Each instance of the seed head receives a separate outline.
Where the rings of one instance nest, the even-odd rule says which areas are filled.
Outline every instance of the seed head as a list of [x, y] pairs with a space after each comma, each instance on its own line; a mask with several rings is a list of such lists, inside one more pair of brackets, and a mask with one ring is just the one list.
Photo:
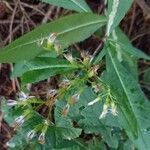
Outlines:
[[39, 135], [38, 140], [40, 144], [44, 144], [45, 142], [45, 133], [43, 132]]
[[34, 130], [32, 130], [28, 132], [27, 135], [27, 139], [32, 140], [34, 137], [36, 133], [36, 131]]

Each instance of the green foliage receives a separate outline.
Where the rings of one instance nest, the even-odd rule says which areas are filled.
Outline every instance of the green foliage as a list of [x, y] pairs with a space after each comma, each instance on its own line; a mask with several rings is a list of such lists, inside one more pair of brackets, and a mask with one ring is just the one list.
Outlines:
[[150, 68], [149, 68], [145, 70], [144, 75], [144, 82], [148, 83], [149, 85], [150, 83]]
[[[105, 16], [100, 16], [92, 13], [92, 12], [84, 0], [43, 0], [45, 2], [79, 12], [81, 13], [69, 15], [47, 24], [42, 25], [6, 46], [0, 53], [0, 63], [15, 63], [14, 69], [11, 75], [12, 78], [20, 77], [22, 87], [25, 88], [27, 83], [33, 83], [41, 81], [57, 75], [58, 80], [55, 86], [56, 88], [47, 90], [44, 100], [42, 100], [21, 92], [14, 100], [9, 100], [6, 106], [4, 99], [1, 107], [5, 121], [16, 129], [18, 129], [16, 133], [8, 143], [10, 150], [28, 150], [26, 149], [35, 150], [95, 150], [100, 149], [104, 150], [108, 149], [129, 150], [136, 148], [140, 150], [148, 150], [150, 147], [149, 141], [150, 137], [150, 103], [144, 95], [138, 83], [138, 75], [137, 62], [139, 58], [150, 60], [150, 57], [134, 47], [130, 42], [126, 35], [122, 32], [118, 25], [123, 18], [132, 3], [132, 0], [128, 0], [125, 4], [123, 0], [108, 0], [108, 4], [107, 21]], [[105, 30], [105, 34], [102, 38], [104, 45], [101, 51], [96, 55], [90, 56], [86, 51], [81, 51], [80, 55], [74, 54], [69, 47], [73, 44], [77, 43], [86, 39], [95, 33], [99, 28], [102, 32], [102, 26]], [[145, 71], [144, 80], [149, 83], [149, 69]], [[15, 107], [10, 108], [7, 105]], [[107, 24], [106, 29], [103, 27]]]
[[74, 10], [78, 12], [91, 12], [91, 10], [87, 4], [86, 4], [85, 0], [43, 0], [43, 2], [46, 2], [51, 4], [54, 5], [61, 7], [63, 7], [67, 9]]
[[57, 39], [62, 48], [65, 48], [74, 43], [79, 42], [87, 38], [92, 35], [95, 31], [106, 23], [106, 19], [104, 16], [100, 16], [90, 13], [83, 13], [79, 14], [75, 14], [68, 16], [62, 18], [56, 21], [46, 24], [42, 25], [34, 30], [26, 34], [9, 45], [0, 51], [0, 62], [16, 62], [24, 60], [28, 60], [33, 58], [38, 55], [45, 50], [40, 46], [40, 44], [42, 40], [47, 39], [52, 33], [56, 33], [58, 35]]
[[107, 31], [109, 30], [110, 34], [113, 30], [113, 28], [114, 30], [116, 26], [117, 27], [120, 22], [124, 17], [128, 10], [131, 6], [133, 2], [133, 0], [127, 0], [125, 3], [124, 0], [108, 0], [108, 10], [107, 17], [109, 21], [108, 20]]

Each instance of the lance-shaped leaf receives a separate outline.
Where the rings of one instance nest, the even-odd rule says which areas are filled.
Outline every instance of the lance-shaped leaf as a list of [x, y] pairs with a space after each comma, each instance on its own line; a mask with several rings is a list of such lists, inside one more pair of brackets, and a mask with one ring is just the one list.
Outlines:
[[124, 17], [129, 8], [130, 8], [133, 1], [134, 0], [125, 0], [127, 1], [121, 0], [108, 0], [108, 12], [107, 16], [108, 16], [107, 33], [106, 33], [108, 37], [112, 31], [120, 22]]
[[32, 59], [33, 58], [43, 51], [45, 50], [39, 46], [39, 42], [41, 42], [41, 40], [46, 39], [52, 34], [50, 33], [56, 33], [57, 35], [57, 39], [62, 49], [65, 48], [74, 43], [79, 42], [87, 38], [92, 35], [95, 31], [106, 23], [106, 18], [102, 16], [100, 16], [90, 13], [81, 13], [79, 14], [75, 14], [68, 16], [62, 18], [56, 21], [46, 24], [42, 25], [31, 32], [26, 34], [13, 42], [0, 51], [0, 62], [15, 62]]
[[129, 40], [128, 38], [123, 32], [120, 28], [116, 28], [114, 32], [116, 34], [114, 35], [115, 37], [117, 39], [113, 39], [115, 38], [113, 37], [108, 40], [112, 43], [111, 44], [115, 45], [114, 46], [118, 45], [119, 46], [121, 51], [123, 51], [120, 53], [124, 53], [122, 52], [124, 51], [130, 55], [130, 56], [138, 58], [142, 58], [145, 59], [150, 60], [150, 56], [147, 55], [140, 50], [134, 47], [133, 46]]
[[77, 69], [79, 67], [71, 64], [67, 61], [62, 59], [54, 58], [49, 58], [47, 57], [43, 58], [39, 57], [27, 62], [27, 61], [22, 62], [15, 65], [14, 72], [12, 73], [12, 77], [18, 77], [22, 76], [22, 80], [24, 84], [26, 83], [33, 82], [31, 83], [36, 82], [49, 78], [51, 76], [55, 76], [53, 75], [59, 74], [66, 73]]
[[108, 49], [107, 62], [107, 73], [109, 74], [105, 74], [105, 77], [107, 76], [107, 79], [105, 78], [106, 82], [109, 84], [115, 97], [118, 104], [118, 106], [120, 110], [118, 115], [120, 122], [130, 138], [134, 143], [136, 147], [140, 150], [145, 150], [149, 149], [150, 145], [149, 141], [150, 135], [150, 134], [148, 130], [150, 126], [149, 123], [150, 117], [150, 109], [149, 111], [150, 104], [146, 99], [141, 90], [137, 82], [134, 78], [128, 71], [118, 60], [114, 52], [114, 49], [110, 48]]
[[65, 8], [70, 10], [74, 10], [78, 12], [91, 12], [91, 10], [85, 1], [86, 0], [43, 0], [43, 2], [46, 2], [51, 4], [54, 5]]

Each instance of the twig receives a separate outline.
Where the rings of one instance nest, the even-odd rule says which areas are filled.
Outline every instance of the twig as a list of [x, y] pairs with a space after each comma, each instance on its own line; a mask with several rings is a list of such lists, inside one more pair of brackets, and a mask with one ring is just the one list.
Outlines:
[[135, 1], [142, 9], [145, 15], [146, 14], [147, 14], [149, 18], [150, 16], [150, 8], [146, 3], [144, 0], [135, 0]]
[[143, 36], [150, 34], [150, 30], [149, 33], [147, 30], [146, 32], [139, 34], [131, 39], [131, 43], [132, 42]]
[[37, 13], [38, 11], [41, 15], [45, 16], [45, 13], [40, 10], [37, 8], [35, 7], [37, 6], [30, 5], [26, 3], [22, 2], [20, 2], [21, 5], [32, 9], [36, 11]]
[[50, 6], [42, 21], [42, 23], [46, 23], [49, 19], [52, 13], [55, 8], [55, 6]]
[[134, 2], [133, 7], [133, 11], [132, 18], [129, 30], [128, 35], [130, 37], [133, 27], [135, 19], [135, 14], [136, 6]]
[[18, 0], [13, 11], [11, 18], [11, 20], [9, 28], [9, 34], [10, 34], [9, 38], [9, 42], [13, 41], [12, 40], [12, 29], [15, 16], [18, 5]]

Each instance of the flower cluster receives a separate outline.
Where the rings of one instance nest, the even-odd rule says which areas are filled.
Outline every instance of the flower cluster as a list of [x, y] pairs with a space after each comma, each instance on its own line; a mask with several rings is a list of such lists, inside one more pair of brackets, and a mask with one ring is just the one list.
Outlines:
[[21, 91], [18, 95], [18, 96], [17, 100], [19, 101], [13, 100], [11, 99], [7, 100], [7, 105], [10, 106], [16, 106], [18, 104], [22, 104], [28, 100], [36, 97], [32, 96], [29, 96], [29, 94], [25, 94], [25, 93]]
[[49, 124], [47, 120], [45, 120], [42, 126], [42, 128], [39, 128], [39, 126], [36, 127], [32, 130], [27, 133], [27, 139], [30, 140], [31, 140], [35, 137], [37, 137], [38, 141], [40, 144], [44, 144], [45, 142], [45, 138], [46, 132], [48, 128]]

